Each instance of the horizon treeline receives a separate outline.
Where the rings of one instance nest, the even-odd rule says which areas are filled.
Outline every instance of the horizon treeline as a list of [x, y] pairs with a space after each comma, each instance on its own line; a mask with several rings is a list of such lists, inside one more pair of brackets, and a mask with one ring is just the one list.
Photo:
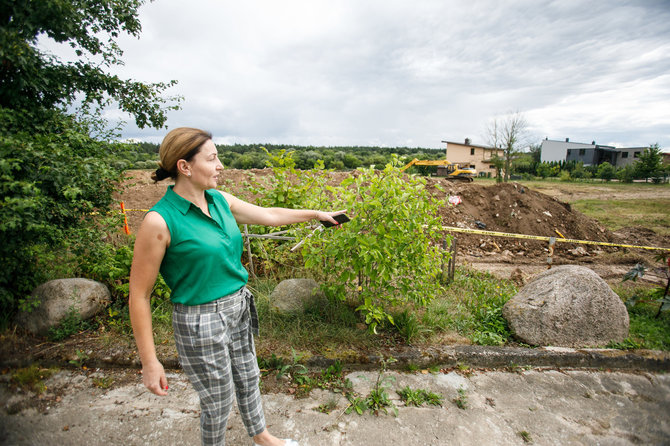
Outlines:
[[[295, 167], [302, 170], [313, 169], [317, 161], [322, 160], [326, 169], [345, 170], [351, 170], [363, 166], [375, 165], [381, 167], [391, 161], [392, 155], [406, 157], [408, 162], [414, 158], [430, 160], [444, 158], [445, 149], [396, 147], [360, 146], [302, 146], [283, 144], [236, 144], [230, 145], [216, 144], [220, 159], [225, 167], [239, 169], [261, 169], [267, 167], [269, 158], [264, 148], [271, 153], [277, 153], [282, 150], [293, 153], [292, 157], [295, 162]], [[147, 142], [139, 142], [130, 145], [129, 151], [123, 154], [119, 154], [119, 162], [127, 163], [127, 168], [146, 169], [155, 168], [157, 164], [159, 144]]]

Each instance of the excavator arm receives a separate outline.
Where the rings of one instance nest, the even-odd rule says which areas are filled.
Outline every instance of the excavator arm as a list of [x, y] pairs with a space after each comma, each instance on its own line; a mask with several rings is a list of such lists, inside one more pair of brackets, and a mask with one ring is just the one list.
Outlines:
[[414, 165], [423, 166], [439, 166], [450, 165], [451, 162], [444, 160], [419, 160], [415, 158], [402, 168], [401, 167], [400, 172], [402, 172]]

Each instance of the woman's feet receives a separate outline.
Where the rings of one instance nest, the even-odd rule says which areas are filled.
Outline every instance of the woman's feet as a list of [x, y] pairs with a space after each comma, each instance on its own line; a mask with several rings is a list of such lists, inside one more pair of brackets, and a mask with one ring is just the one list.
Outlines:
[[296, 440], [288, 439], [282, 440], [272, 435], [265, 429], [262, 433], [257, 435], [253, 437], [254, 446], [299, 446], [299, 444]]

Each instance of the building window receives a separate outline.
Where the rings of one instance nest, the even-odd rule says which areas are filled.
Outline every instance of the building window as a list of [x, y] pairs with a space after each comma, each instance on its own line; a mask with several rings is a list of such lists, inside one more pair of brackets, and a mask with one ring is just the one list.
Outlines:
[[621, 158], [628, 158], [628, 152], [622, 152], [621, 154]]
[[584, 149], [579, 149], [579, 156], [583, 156], [585, 155], [585, 151], [587, 150]]
[[494, 165], [489, 165], [489, 169], [496, 169], [496, 166]]
[[570, 155], [572, 151], [572, 149], [567, 149], [567, 154]]
[[634, 153], [634, 158], [639, 158], [639, 157], [641, 153], [642, 152], [637, 151], [635, 152]]
[[475, 148], [471, 148], [470, 150], [470, 154], [471, 156], [475, 155]]

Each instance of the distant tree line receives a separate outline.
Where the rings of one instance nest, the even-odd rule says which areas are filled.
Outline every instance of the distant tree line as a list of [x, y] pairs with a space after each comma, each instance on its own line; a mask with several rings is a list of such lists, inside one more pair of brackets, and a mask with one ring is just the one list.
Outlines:
[[[236, 144], [232, 145], [217, 145], [218, 153], [225, 167], [239, 169], [261, 169], [268, 166], [269, 158], [268, 153], [275, 154], [282, 150], [293, 153], [296, 168], [302, 170], [312, 170], [318, 160], [323, 160], [326, 169], [343, 170], [351, 170], [361, 167], [375, 166], [380, 169], [390, 162], [393, 154], [400, 156], [402, 160], [408, 162], [415, 158], [423, 160], [436, 160], [444, 157], [444, 151], [440, 149], [399, 147], [353, 146], [322, 147], [316, 146], [299, 146], [275, 144]], [[650, 179], [654, 181], [664, 181], [670, 174], [670, 165], [663, 164], [661, 151], [656, 143], [645, 150], [634, 164], [618, 168], [606, 162], [599, 165], [585, 166], [578, 161], [541, 162], [541, 154], [540, 145], [532, 145], [528, 152], [516, 152], [510, 160], [510, 174], [513, 179], [557, 178], [565, 181], [576, 180], [600, 179], [606, 181], [616, 179], [623, 182], [630, 182], [640, 179]], [[117, 154], [117, 167], [124, 168], [153, 169], [157, 166], [159, 145], [154, 143], [139, 142], [131, 145], [129, 149]], [[429, 166], [413, 166], [410, 172], [428, 175], [435, 173], [436, 168]], [[501, 171], [505, 168], [502, 157], [499, 161]]]
[[[239, 169], [261, 169], [268, 166], [269, 158], [268, 153], [275, 154], [282, 150], [293, 153], [296, 169], [307, 170], [313, 169], [317, 161], [322, 160], [326, 169], [343, 170], [352, 170], [362, 166], [368, 167], [373, 165], [381, 169], [390, 162], [393, 154], [406, 158], [408, 162], [415, 158], [430, 160], [444, 158], [444, 150], [440, 149], [399, 147], [351, 146], [322, 147], [314, 146], [300, 146], [276, 144], [235, 144], [233, 145], [217, 145], [220, 158], [225, 167]], [[133, 145], [128, 151], [119, 154], [119, 162], [127, 164], [127, 168], [137, 168], [146, 169], [155, 168], [158, 158], [158, 144], [140, 142]], [[429, 172], [424, 169], [415, 170], [423, 175]]]

